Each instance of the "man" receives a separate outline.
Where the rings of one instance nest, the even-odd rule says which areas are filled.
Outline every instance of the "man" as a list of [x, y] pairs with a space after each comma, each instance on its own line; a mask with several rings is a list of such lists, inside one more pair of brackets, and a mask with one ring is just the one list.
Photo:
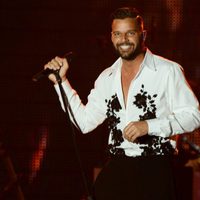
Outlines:
[[[56, 57], [43, 67], [58, 70], [62, 80], [62, 84], [68, 99], [75, 119], [83, 133], [91, 131], [107, 119], [110, 132], [108, 146], [111, 158], [109, 162], [102, 171], [96, 181], [95, 188], [95, 196], [96, 200], [122, 200], [126, 199], [147, 200], [170, 200], [175, 199], [174, 195], [173, 180], [170, 161], [170, 156], [174, 154], [175, 150], [175, 143], [168, 138], [175, 134], [179, 134], [192, 131], [200, 126], [200, 115], [198, 102], [185, 80], [181, 67], [176, 63], [153, 54], [145, 46], [146, 31], [144, 30], [143, 19], [135, 8], [119, 8], [112, 15], [112, 26], [111, 39], [114, 47], [120, 58], [110, 67], [104, 70], [97, 79], [94, 87], [88, 97], [88, 103], [83, 105], [78, 95], [71, 87], [66, 77], [66, 73], [69, 67], [66, 59]], [[48, 78], [55, 83], [55, 88], [59, 96], [60, 94], [55, 76], [52, 73]], [[63, 106], [62, 100], [60, 99], [62, 106]]]

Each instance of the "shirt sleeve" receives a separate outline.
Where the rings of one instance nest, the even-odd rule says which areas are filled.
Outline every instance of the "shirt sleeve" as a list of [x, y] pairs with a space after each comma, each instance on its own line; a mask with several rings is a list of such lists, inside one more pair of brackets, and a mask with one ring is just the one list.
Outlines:
[[[102, 87], [103, 89], [103, 82], [101, 78], [98, 78], [95, 82], [94, 88], [91, 91], [88, 97], [88, 101], [86, 105], [83, 104], [79, 96], [76, 91], [72, 88], [68, 80], [62, 83], [62, 85], [66, 95], [73, 114], [73, 118], [70, 112], [69, 113], [71, 119], [74, 123], [74, 119], [76, 120], [75, 126], [77, 122], [79, 127], [83, 133], [87, 133], [93, 130], [94, 129], [105, 120], [106, 116], [106, 111], [105, 102], [103, 97], [105, 96]], [[63, 102], [59, 88], [59, 86], [55, 84], [55, 89], [59, 97], [60, 102], [63, 109], [65, 111]]]
[[174, 64], [174, 67], [171, 68], [168, 76], [166, 90], [170, 108], [171, 112], [168, 116], [147, 120], [149, 130], [148, 133], [150, 135], [154, 135], [164, 137], [168, 137], [172, 135], [179, 134], [186, 132], [191, 132], [196, 129], [200, 127], [200, 116], [199, 105], [198, 101], [187, 82], [185, 78], [181, 67]]

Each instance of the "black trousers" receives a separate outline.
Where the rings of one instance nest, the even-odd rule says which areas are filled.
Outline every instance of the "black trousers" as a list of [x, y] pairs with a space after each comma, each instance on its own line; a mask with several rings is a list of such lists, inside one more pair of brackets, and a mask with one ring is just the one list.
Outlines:
[[101, 172], [97, 178], [94, 189], [95, 200], [175, 200], [175, 194], [173, 180], [172, 166], [170, 158], [165, 156], [152, 156], [150, 157], [141, 157], [131, 158], [127, 157], [119, 158], [112, 158], [106, 165]]

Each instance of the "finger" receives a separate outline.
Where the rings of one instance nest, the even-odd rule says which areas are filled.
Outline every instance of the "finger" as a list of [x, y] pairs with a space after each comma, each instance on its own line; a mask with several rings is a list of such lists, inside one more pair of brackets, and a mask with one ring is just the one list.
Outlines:
[[122, 134], [124, 134], [124, 138], [131, 142], [134, 142], [139, 136], [139, 132], [138, 132], [136, 127], [135, 126], [131, 126], [128, 130], [127, 128], [126, 131]]
[[132, 131], [124, 133], [124, 138], [128, 140], [129, 141], [131, 141], [133, 136], [134, 136], [135, 133], [133, 131], [131, 132]]
[[62, 67], [65, 63], [66, 64], [68, 65], [69, 64], [67, 58], [63, 57], [65, 58], [63, 58], [56, 56], [55, 59], [58, 63], [59, 61], [59, 63]]
[[132, 134], [128, 133], [130, 134], [124, 133], [123, 135], [125, 139], [129, 141], [131, 138]]
[[62, 68], [63, 64], [64, 59], [57, 56], [56, 55], [55, 60], [59, 65], [60, 66], [61, 66]]
[[135, 127], [134, 122], [130, 122], [124, 129], [124, 131], [128, 131], [134, 127]]
[[50, 68], [49, 64], [48, 63], [44, 65], [44, 69]]
[[140, 134], [136, 133], [134, 134], [130, 137], [130, 141], [133, 142], [140, 136], [138, 135]]
[[53, 65], [53, 68], [57, 70], [60, 69], [61, 66], [58, 61], [55, 60], [57, 59], [52, 59], [51, 61], [51, 65]]
[[45, 66], [45, 70], [46, 68], [53, 69], [54, 67], [51, 62], [48, 62]]
[[132, 123], [130, 123], [124, 130], [123, 132], [125, 136], [126, 135], [128, 137], [132, 136], [130, 135], [134, 133], [136, 129], [135, 130], [135, 125], [134, 127]]

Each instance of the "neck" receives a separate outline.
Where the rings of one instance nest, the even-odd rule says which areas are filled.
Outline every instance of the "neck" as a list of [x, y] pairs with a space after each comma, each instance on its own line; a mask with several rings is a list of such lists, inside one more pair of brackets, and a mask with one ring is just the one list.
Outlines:
[[134, 72], [136, 73], [138, 71], [143, 60], [145, 55], [145, 53], [143, 50], [141, 53], [136, 56], [133, 60], [128, 60], [122, 59], [122, 66], [123, 70], [127, 72], [128, 73]]

